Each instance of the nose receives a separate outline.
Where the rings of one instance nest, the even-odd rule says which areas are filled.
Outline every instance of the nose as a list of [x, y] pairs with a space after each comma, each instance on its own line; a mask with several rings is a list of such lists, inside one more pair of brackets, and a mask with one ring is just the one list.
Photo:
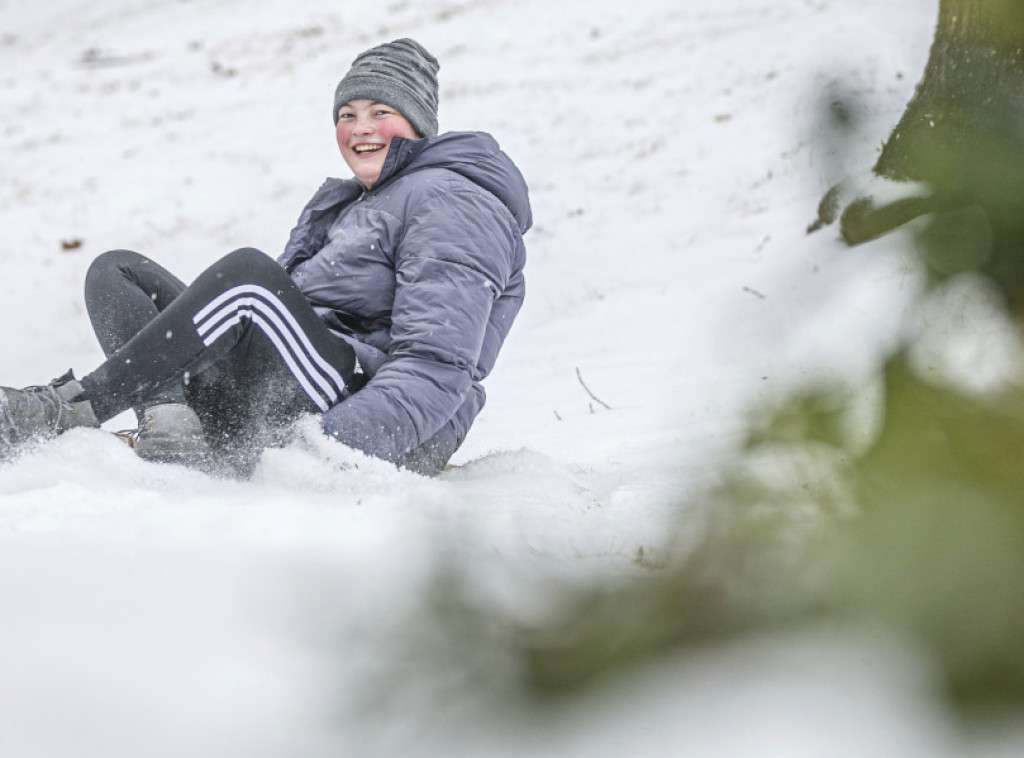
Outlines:
[[373, 129], [373, 122], [369, 118], [357, 117], [357, 118], [353, 127], [353, 133], [363, 135], [372, 133]]

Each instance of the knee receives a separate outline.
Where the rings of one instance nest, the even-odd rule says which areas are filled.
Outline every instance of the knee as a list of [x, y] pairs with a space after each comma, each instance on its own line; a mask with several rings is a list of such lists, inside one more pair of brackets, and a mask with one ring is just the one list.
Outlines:
[[275, 260], [263, 252], [255, 248], [248, 247], [235, 250], [222, 258], [220, 262], [223, 270], [232, 272], [232, 278], [260, 278], [260, 273], [272, 268], [280, 268]]
[[139, 254], [129, 250], [119, 249], [105, 252], [94, 259], [90, 265], [86, 275], [86, 287], [89, 287], [91, 282], [106, 278], [112, 274], [120, 275], [127, 266], [146, 259]]
[[224, 261], [230, 261], [239, 264], [262, 265], [269, 261], [273, 263], [273, 259], [258, 249], [250, 247], [246, 247], [235, 250], [224, 257]]

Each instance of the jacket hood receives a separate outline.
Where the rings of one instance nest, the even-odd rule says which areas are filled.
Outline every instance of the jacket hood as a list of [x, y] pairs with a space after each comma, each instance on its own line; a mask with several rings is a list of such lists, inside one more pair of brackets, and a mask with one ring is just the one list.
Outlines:
[[525, 233], [532, 225], [532, 214], [527, 185], [523, 176], [510, 158], [502, 151], [494, 138], [484, 132], [450, 132], [418, 140], [393, 138], [377, 187], [398, 174], [429, 168], [441, 168], [460, 174], [498, 198], [508, 209], [518, 223], [521, 233]]

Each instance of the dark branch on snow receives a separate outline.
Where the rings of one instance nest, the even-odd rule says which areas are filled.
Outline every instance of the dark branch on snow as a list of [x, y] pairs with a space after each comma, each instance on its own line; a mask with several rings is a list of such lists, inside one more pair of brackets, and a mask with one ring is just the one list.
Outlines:
[[581, 385], [590, 397], [595, 401], [608, 410], [612, 410], [611, 406], [604, 402], [593, 393], [584, 381], [579, 367], [576, 367], [576, 375]]

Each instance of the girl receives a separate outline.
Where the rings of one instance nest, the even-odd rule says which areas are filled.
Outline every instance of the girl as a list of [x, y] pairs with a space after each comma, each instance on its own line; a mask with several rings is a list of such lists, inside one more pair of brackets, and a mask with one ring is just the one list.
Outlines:
[[95, 427], [131, 407], [140, 419], [134, 449], [147, 459], [205, 466], [212, 460], [243, 475], [250, 473], [264, 447], [282, 442], [300, 414], [320, 413], [325, 432], [348, 446], [421, 473], [438, 473], [461, 443], [486, 399], [480, 382], [488, 375], [524, 298], [524, 235], [533, 221], [522, 174], [488, 134], [473, 132], [437, 134], [437, 60], [414, 40], [400, 39], [362, 52], [337, 87], [332, 107], [339, 149], [355, 178], [326, 180], [304, 209], [277, 262], [254, 249], [240, 249], [219, 260], [188, 286], [149, 259], [124, 249], [103, 254], [90, 266], [85, 285], [88, 312], [107, 360], [77, 381], [71, 372], [45, 386], [0, 389], [0, 457], [9, 456], [28, 440], [51, 437], [76, 426]]

